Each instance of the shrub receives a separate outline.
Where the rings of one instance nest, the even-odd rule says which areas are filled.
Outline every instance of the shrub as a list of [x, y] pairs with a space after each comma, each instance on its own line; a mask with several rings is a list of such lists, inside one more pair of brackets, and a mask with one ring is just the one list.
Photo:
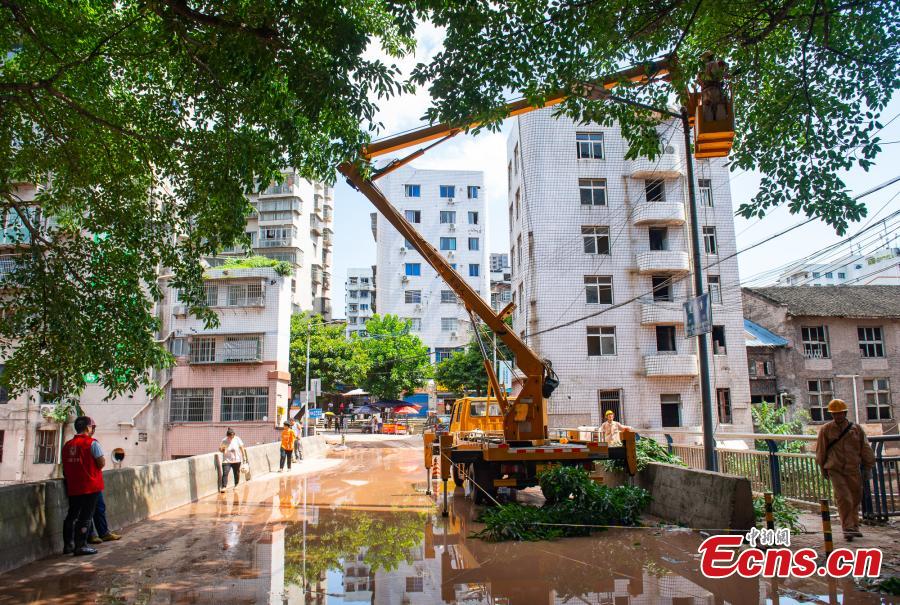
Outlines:
[[[680, 457], [674, 454], [670, 454], [667, 448], [653, 439], [647, 438], [643, 438], [636, 441], [635, 445], [637, 468], [638, 472], [642, 471], [652, 462], [657, 462], [677, 465], [682, 466], [687, 466]], [[620, 460], [607, 460], [602, 463], [605, 470], [612, 472], [624, 469], [624, 461]]]
[[[799, 520], [800, 511], [792, 505], [782, 496], [774, 496], [773, 501], [773, 515], [776, 528], [788, 527], [792, 535], [802, 533], [806, 530]], [[764, 496], [759, 496], [753, 501], [756, 524], [757, 528], [765, 528], [765, 501]]]

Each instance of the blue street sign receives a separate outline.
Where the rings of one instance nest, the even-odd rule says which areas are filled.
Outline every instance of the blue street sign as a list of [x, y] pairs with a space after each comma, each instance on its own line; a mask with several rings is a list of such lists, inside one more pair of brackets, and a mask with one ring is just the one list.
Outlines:
[[311, 419], [315, 419], [322, 418], [323, 416], [323, 410], [320, 408], [310, 408], [309, 411], [309, 418]]
[[685, 317], [685, 331], [687, 337], [694, 337], [711, 331], [712, 325], [711, 308], [709, 302], [709, 292], [702, 295], [691, 299], [684, 303]]

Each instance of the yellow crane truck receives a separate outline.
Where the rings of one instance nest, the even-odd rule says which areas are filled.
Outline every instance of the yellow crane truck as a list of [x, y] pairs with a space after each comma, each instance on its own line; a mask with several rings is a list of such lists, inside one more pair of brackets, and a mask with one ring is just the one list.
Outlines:
[[[550, 438], [548, 426], [548, 399], [559, 384], [550, 362], [539, 357], [503, 320], [512, 310], [512, 303], [498, 313], [459, 275], [441, 253], [424, 238], [390, 202], [373, 181], [419, 157], [432, 147], [479, 123], [462, 124], [441, 123], [370, 143], [360, 151], [358, 158], [342, 163], [338, 168], [350, 184], [368, 198], [377, 209], [438, 273], [455, 293], [470, 315], [481, 348], [490, 389], [496, 395], [490, 399], [462, 398], [455, 403], [450, 432], [439, 436], [429, 433], [424, 436], [425, 465], [429, 473], [437, 455], [444, 484], [445, 514], [447, 483], [452, 473], [459, 483], [465, 478], [471, 481], [476, 502], [491, 501], [499, 487], [519, 489], [537, 484], [538, 473], [550, 465], [580, 466], [590, 470], [596, 460], [624, 460], [631, 475], [636, 471], [635, 436], [630, 431], [622, 435], [623, 445], [614, 447], [601, 442]], [[523, 100], [508, 104], [504, 109], [508, 117], [554, 105], [575, 94], [594, 99], [608, 98], [611, 89], [626, 81], [641, 82], [668, 77], [669, 66], [665, 62], [646, 64], [620, 72], [600, 82], [579, 84], [538, 104]], [[476, 322], [476, 316], [510, 349], [524, 378], [517, 394], [510, 398], [499, 385]], [[713, 150], [716, 155], [727, 155], [733, 133], [733, 122], [704, 124], [700, 106], [700, 94], [689, 95], [695, 109], [694, 128], [725, 143]], [[430, 145], [376, 169], [369, 164], [374, 158], [433, 141]], [[476, 412], [482, 403], [498, 412], [479, 416]]]

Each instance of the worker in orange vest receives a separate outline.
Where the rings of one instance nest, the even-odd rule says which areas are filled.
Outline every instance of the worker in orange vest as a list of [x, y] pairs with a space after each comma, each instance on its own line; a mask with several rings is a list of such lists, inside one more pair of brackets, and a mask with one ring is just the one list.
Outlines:
[[281, 433], [281, 442], [279, 472], [282, 472], [286, 461], [288, 470], [291, 469], [295, 436], [290, 419], [283, 422], [283, 429]]

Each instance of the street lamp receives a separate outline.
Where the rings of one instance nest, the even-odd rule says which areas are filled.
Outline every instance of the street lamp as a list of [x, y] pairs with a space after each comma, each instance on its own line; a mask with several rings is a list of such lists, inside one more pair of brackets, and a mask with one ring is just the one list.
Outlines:
[[850, 375], [848, 374], [846, 375], [835, 375], [835, 378], [841, 378], [852, 379], [853, 396], [853, 400], [855, 416], [855, 420], [858, 425], [860, 423], [858, 401], [857, 388], [857, 384], [856, 380], [861, 376], [857, 374]]

